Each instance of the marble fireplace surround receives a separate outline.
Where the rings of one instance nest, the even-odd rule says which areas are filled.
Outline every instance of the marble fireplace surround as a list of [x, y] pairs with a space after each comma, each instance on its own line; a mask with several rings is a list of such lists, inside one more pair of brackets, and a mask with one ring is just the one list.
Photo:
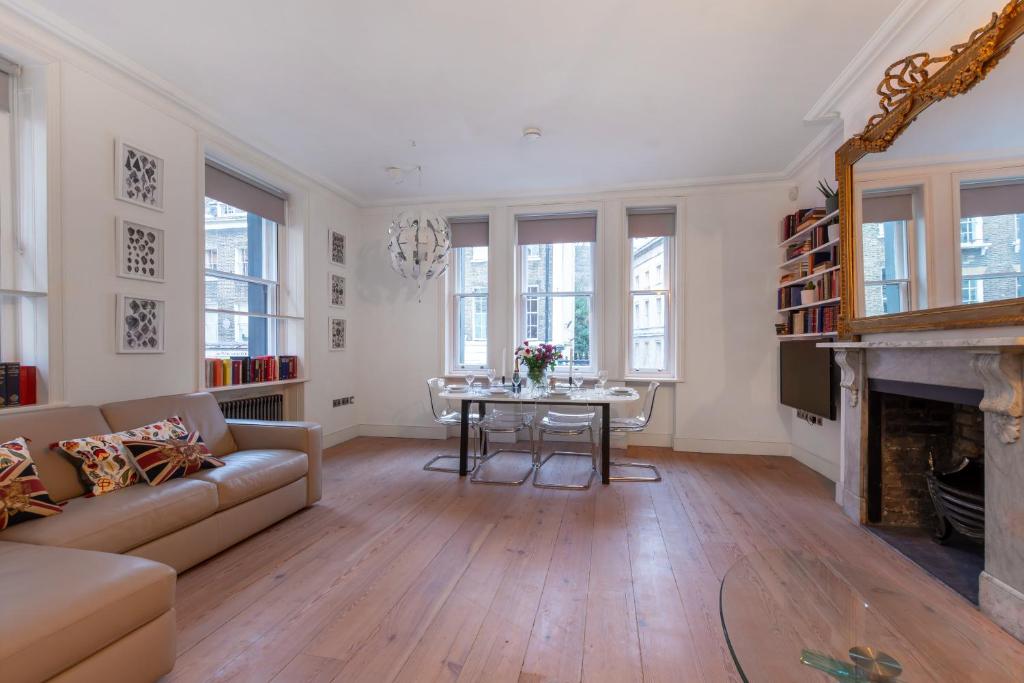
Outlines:
[[840, 480], [836, 488], [836, 501], [855, 522], [866, 523], [868, 399], [868, 379], [883, 379], [981, 390], [985, 393], [979, 408], [984, 412], [985, 434], [985, 491], [986, 501], [985, 568], [979, 580], [979, 600], [982, 611], [1016, 638], [1024, 642], [1024, 443], [1021, 438], [1021, 423], [1024, 406], [1024, 337], [954, 338], [823, 343], [818, 346], [832, 348], [841, 371], [841, 451]]

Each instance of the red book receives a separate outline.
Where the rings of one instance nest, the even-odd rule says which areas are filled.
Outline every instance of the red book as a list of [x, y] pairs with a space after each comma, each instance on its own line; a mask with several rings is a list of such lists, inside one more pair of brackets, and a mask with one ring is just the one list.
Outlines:
[[37, 370], [35, 366], [26, 366], [22, 365], [20, 375], [20, 399], [22, 405], [34, 405], [37, 401]]

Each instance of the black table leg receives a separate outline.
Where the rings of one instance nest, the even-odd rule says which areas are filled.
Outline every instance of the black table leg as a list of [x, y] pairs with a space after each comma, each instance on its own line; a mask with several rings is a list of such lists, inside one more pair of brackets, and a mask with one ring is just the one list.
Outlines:
[[460, 453], [459, 454], [459, 477], [468, 475], [469, 419], [469, 413], [471, 406], [471, 401], [463, 399], [461, 403]]
[[602, 484], [606, 485], [610, 483], [610, 404], [605, 402], [602, 406], [602, 414], [601, 437], [602, 442], [601, 465], [601, 476]]
[[[487, 441], [483, 432], [481, 430], [480, 435], [480, 455], [481, 461], [487, 455], [488, 445]], [[479, 418], [482, 422], [486, 414], [486, 403], [482, 401], [479, 404]]]

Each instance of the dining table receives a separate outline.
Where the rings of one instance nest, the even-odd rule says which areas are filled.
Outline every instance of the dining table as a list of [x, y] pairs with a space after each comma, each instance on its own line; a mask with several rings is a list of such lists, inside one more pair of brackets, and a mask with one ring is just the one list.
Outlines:
[[593, 406], [601, 409], [600, 429], [601, 441], [600, 474], [601, 482], [606, 485], [610, 482], [610, 415], [612, 405], [630, 403], [639, 399], [639, 394], [631, 388], [621, 387], [556, 388], [544, 387], [522, 387], [518, 393], [506, 386], [484, 387], [464, 387], [460, 385], [448, 385], [439, 397], [446, 400], [461, 402], [460, 450], [459, 455], [459, 476], [468, 475], [470, 412], [474, 403], [478, 405], [480, 419], [484, 419], [487, 404], [508, 404]]

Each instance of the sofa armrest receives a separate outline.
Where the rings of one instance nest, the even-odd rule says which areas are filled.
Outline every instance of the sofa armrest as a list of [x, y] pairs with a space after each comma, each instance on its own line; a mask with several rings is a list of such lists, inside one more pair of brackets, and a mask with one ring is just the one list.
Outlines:
[[308, 458], [307, 488], [307, 505], [311, 505], [320, 499], [322, 494], [322, 430], [320, 425], [312, 422], [280, 422], [245, 420], [227, 420], [229, 428], [239, 450], [278, 449], [290, 449], [306, 453]]

